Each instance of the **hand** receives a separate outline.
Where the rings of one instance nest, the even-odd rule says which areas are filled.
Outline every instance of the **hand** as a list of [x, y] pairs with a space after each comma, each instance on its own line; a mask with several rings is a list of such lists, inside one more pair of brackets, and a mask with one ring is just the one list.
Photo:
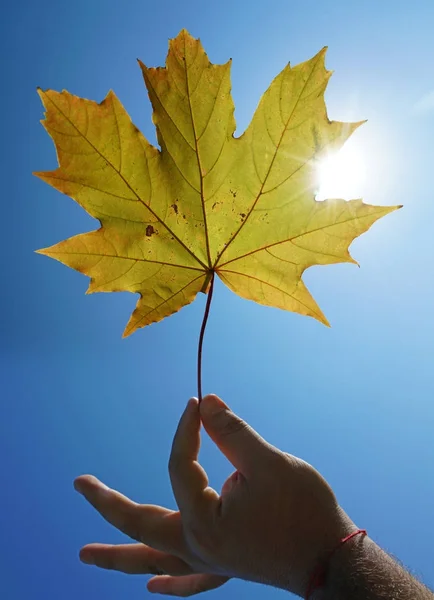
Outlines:
[[[303, 595], [310, 577], [317, 564], [339, 540], [356, 527], [339, 506], [329, 485], [315, 469], [305, 462], [270, 445], [214, 395], [208, 395], [199, 405], [196, 399], [190, 399], [181, 418], [174, 438], [169, 464], [170, 477], [179, 512], [157, 506], [138, 504], [106, 486], [90, 475], [75, 479], [75, 486], [104, 518], [140, 544], [120, 545], [89, 544], [81, 549], [80, 557], [83, 562], [128, 573], [150, 573], [156, 575], [148, 581], [148, 591], [179, 596], [187, 596], [218, 587], [232, 577], [264, 583]], [[197, 461], [200, 444], [200, 428], [201, 420], [208, 434], [237, 470], [223, 484], [220, 495], [209, 486], [206, 473]]]

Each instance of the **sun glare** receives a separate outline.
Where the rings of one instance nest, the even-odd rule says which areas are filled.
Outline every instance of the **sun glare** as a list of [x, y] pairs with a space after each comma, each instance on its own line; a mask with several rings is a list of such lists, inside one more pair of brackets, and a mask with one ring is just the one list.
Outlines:
[[362, 194], [362, 186], [365, 176], [365, 171], [362, 157], [354, 146], [346, 144], [336, 154], [331, 154], [325, 158], [319, 163], [318, 168], [319, 187], [316, 196], [316, 200], [324, 200], [330, 198], [339, 198], [347, 200], [360, 198]]

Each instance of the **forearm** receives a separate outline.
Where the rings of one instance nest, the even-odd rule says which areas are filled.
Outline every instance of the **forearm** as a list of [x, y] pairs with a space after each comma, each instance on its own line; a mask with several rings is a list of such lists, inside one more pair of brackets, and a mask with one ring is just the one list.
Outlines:
[[367, 537], [359, 537], [351, 540], [346, 544], [331, 558], [324, 587], [318, 590], [311, 596], [311, 600], [434, 600], [434, 594], [420, 582], [415, 579], [393, 559]]

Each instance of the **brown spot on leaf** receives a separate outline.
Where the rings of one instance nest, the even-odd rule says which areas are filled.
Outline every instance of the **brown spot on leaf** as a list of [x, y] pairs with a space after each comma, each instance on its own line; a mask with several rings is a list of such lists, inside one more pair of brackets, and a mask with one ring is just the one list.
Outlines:
[[175, 203], [171, 205], [171, 207], [176, 215], [177, 213], [178, 215], [178, 210], [179, 210], [177, 205], [175, 204], [177, 203]]
[[152, 225], [148, 225], [146, 228], [146, 235], [147, 237], [151, 237], [156, 231]]
[[242, 220], [244, 220], [246, 216], [246, 214], [244, 213], [240, 213], [240, 216]]

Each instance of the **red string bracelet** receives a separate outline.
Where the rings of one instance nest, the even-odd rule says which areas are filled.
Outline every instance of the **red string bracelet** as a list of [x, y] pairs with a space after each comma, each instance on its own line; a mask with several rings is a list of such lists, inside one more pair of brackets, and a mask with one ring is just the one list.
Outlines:
[[330, 559], [335, 552], [344, 544], [354, 537], [360, 534], [367, 535], [367, 531], [363, 529], [359, 529], [342, 539], [340, 541], [335, 548], [331, 550], [324, 561], [314, 572], [309, 582], [305, 596], [305, 600], [309, 600], [309, 599], [313, 592], [320, 588], [324, 585], [327, 569], [328, 564]]

